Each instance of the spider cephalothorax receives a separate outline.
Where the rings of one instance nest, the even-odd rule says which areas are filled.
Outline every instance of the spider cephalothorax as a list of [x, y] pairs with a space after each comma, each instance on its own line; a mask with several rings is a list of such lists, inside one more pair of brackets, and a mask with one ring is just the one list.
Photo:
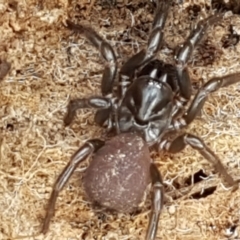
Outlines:
[[[152, 187], [152, 211], [146, 236], [146, 240], [154, 240], [156, 235], [159, 217], [163, 202], [163, 186], [161, 176], [157, 167], [150, 159], [146, 146], [156, 146], [158, 150], [163, 149], [173, 153], [179, 152], [188, 145], [195, 149], [210, 162], [223, 176], [229, 185], [234, 185], [235, 182], [225, 169], [220, 160], [204, 143], [199, 137], [186, 133], [181, 134], [172, 140], [168, 139], [169, 133], [174, 134], [192, 122], [201, 110], [209, 94], [221, 88], [240, 81], [240, 73], [233, 74], [211, 79], [199, 89], [188, 108], [184, 110], [191, 97], [191, 83], [188, 72], [187, 63], [192, 55], [194, 49], [204, 36], [207, 28], [223, 18], [221, 14], [211, 16], [199, 22], [185, 42], [179, 49], [175, 57], [176, 65], [166, 64], [156, 58], [162, 43], [164, 27], [171, 1], [158, 0], [154, 20], [146, 48], [142, 50], [127, 60], [121, 67], [118, 74], [116, 55], [112, 47], [91, 28], [67, 20], [67, 26], [75, 32], [82, 34], [98, 49], [107, 63], [104, 70], [101, 88], [102, 96], [71, 100], [68, 106], [68, 110], [64, 121], [67, 126], [72, 122], [77, 109], [86, 108], [93, 108], [97, 109], [95, 120], [100, 126], [107, 127], [108, 131], [114, 132], [116, 136], [107, 142], [97, 139], [88, 140], [73, 156], [55, 183], [47, 211], [42, 232], [47, 232], [50, 220], [53, 214], [57, 197], [59, 192], [67, 182], [79, 163], [94, 153], [94, 159], [87, 172], [84, 179], [86, 192], [92, 202], [111, 209], [128, 212], [137, 207], [148, 183], [148, 177], [150, 176]], [[137, 181], [135, 176], [143, 174], [144, 177]], [[117, 82], [116, 75], [120, 75]], [[106, 192], [107, 188], [111, 192]]]

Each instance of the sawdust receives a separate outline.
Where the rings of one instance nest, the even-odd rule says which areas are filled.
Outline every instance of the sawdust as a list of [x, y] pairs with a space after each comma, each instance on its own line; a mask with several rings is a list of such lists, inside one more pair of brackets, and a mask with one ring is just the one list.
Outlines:
[[[109, 6], [98, 0], [91, 6], [91, 1], [69, 1], [65, 0], [45, 1], [38, 0], [14, 1], [1, 0], [0, 5], [0, 58], [11, 64], [11, 70], [0, 83], [0, 113], [1, 117], [0, 126], [0, 239], [18, 239], [22, 236], [33, 236], [24, 239], [100, 239], [111, 240], [144, 239], [149, 216], [150, 204], [149, 199], [139, 213], [132, 215], [102, 213], [94, 211], [86, 200], [81, 183], [81, 175], [88, 165], [88, 161], [82, 164], [67, 186], [61, 193], [58, 199], [55, 216], [51, 224], [49, 232], [46, 236], [39, 235], [47, 203], [54, 181], [72, 155], [85, 140], [104, 136], [104, 130], [96, 126], [93, 121], [93, 112], [84, 110], [80, 111], [72, 126], [64, 129], [63, 119], [67, 104], [70, 98], [94, 95], [100, 93], [100, 81], [104, 62], [97, 51], [82, 37], [73, 36], [63, 25], [63, 21], [68, 18], [89, 24], [95, 29], [115, 47], [120, 59], [125, 60], [129, 56], [145, 46], [153, 15], [153, 9], [150, 1], [117, 1], [117, 6]], [[212, 166], [193, 150], [187, 147], [182, 153], [172, 155], [165, 153], [153, 154], [154, 160], [161, 170], [166, 186], [166, 203], [161, 216], [157, 239], [182, 239], [186, 240], [201, 239], [240, 239], [239, 211], [240, 207], [240, 189], [234, 192], [225, 188], [219, 175], [213, 171]], [[217, 154], [235, 179], [239, 178], [240, 106], [239, 83], [211, 95], [202, 112], [201, 116], [189, 126], [188, 131], [201, 136]], [[240, 16], [227, 12], [224, 20], [212, 27], [206, 34], [207, 48], [203, 44], [195, 53], [189, 65], [193, 86], [195, 90], [210, 78], [240, 71], [240, 44], [235, 42], [222, 46], [230, 35], [229, 26], [234, 30], [235, 38], [240, 32]], [[165, 30], [165, 42], [158, 58], [168, 62], [173, 62], [174, 49], [186, 39], [192, 26], [199, 20], [212, 14], [210, 0], [186, 0], [181, 4], [176, 4], [171, 8]], [[186, 184], [186, 180], [202, 168], [208, 177], [191, 189], [191, 184]], [[218, 187], [208, 197], [192, 198], [193, 194], [207, 187]]]

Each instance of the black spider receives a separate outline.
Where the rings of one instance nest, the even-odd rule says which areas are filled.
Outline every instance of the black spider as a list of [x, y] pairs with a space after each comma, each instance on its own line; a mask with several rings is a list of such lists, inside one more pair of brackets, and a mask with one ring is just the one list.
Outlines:
[[[164, 149], [172, 153], [180, 152], [188, 145], [195, 149], [204, 157], [213, 164], [216, 170], [221, 173], [229, 185], [235, 185], [236, 183], [226, 170], [217, 156], [204, 143], [199, 137], [188, 133], [184, 133], [169, 141], [169, 134], [174, 134], [192, 122], [201, 110], [209, 94], [221, 88], [240, 81], [240, 72], [212, 79], [205, 83], [194, 97], [188, 109], [184, 112], [184, 106], [189, 102], [191, 95], [191, 83], [188, 72], [187, 63], [192, 55], [194, 49], [204, 36], [209, 26], [219, 22], [224, 16], [220, 14], [212, 16], [199, 22], [179, 50], [175, 57], [176, 65], [166, 64], [156, 59], [156, 55], [161, 47], [164, 27], [171, 1], [162, 1], [158, 0], [152, 28], [146, 48], [130, 58], [121, 67], [119, 73], [119, 80], [115, 82], [118, 67], [115, 53], [112, 47], [90, 27], [75, 24], [68, 20], [67, 23], [68, 27], [78, 33], [82, 33], [100, 52], [107, 63], [104, 70], [101, 88], [102, 96], [71, 100], [68, 106], [68, 111], [64, 121], [67, 126], [72, 122], [77, 109], [86, 108], [93, 108], [97, 109], [95, 120], [100, 126], [104, 126], [110, 131], [115, 132], [116, 137], [109, 141], [104, 145], [104, 141], [97, 139], [88, 140], [73, 156], [54, 184], [42, 230], [45, 234], [49, 227], [50, 220], [53, 216], [56, 200], [59, 193], [65, 185], [78, 165], [85, 159], [94, 153], [96, 166], [91, 163], [89, 167], [101, 169], [100, 174], [109, 176], [97, 161], [101, 162], [104, 158], [105, 163], [110, 161], [111, 157], [119, 159], [119, 151], [125, 151], [124, 157], [134, 158], [126, 151], [128, 141], [132, 136], [133, 142], [137, 142], [142, 146], [146, 143], [148, 147], [155, 146], [160, 150]], [[146, 240], [155, 240], [160, 212], [163, 204], [163, 183], [158, 169], [154, 163], [150, 163], [148, 158], [149, 164], [146, 170], [150, 174], [153, 192], [152, 203], [152, 210], [149, 225], [146, 236]], [[117, 150], [110, 155], [109, 151], [114, 145], [114, 141], [118, 144], [123, 133], [125, 133]], [[91, 199], [111, 209], [111, 204], [106, 204], [99, 199]], [[145, 150], [140, 147], [138, 153], [142, 156]], [[88, 195], [94, 194], [94, 189], [88, 189]], [[136, 182], [136, 189], [140, 183]], [[144, 143], [138, 139], [140, 136]], [[101, 175], [97, 175], [96, 180]], [[123, 206], [128, 203], [123, 202]], [[117, 173], [113, 171], [113, 175]]]

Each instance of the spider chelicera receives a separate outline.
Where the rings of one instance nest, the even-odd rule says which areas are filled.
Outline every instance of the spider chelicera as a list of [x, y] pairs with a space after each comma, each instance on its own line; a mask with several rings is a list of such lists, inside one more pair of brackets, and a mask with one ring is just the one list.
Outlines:
[[[130, 58], [118, 70], [116, 55], [112, 47], [90, 27], [73, 23], [67, 19], [67, 27], [77, 33], [83, 34], [100, 52], [106, 63], [102, 77], [101, 90], [102, 96], [96, 96], [80, 99], [75, 99], [70, 101], [64, 121], [67, 126], [71, 123], [75, 115], [77, 109], [86, 108], [97, 109], [95, 116], [95, 122], [116, 135], [113, 141], [119, 143], [121, 135], [122, 143], [126, 141], [139, 142], [142, 147], [145, 143], [148, 147], [156, 146], [158, 150], [166, 150], [171, 153], [176, 153], [182, 150], [188, 145], [195, 149], [221, 173], [230, 186], [237, 184], [228, 173], [215, 153], [208, 148], [200, 138], [189, 133], [183, 133], [170, 140], [169, 135], [175, 134], [194, 120], [201, 110], [209, 94], [219, 89], [240, 81], [240, 73], [232, 74], [211, 79], [201, 87], [191, 102], [190, 106], [186, 108], [192, 94], [190, 77], [188, 72], [187, 63], [191, 57], [194, 49], [203, 38], [208, 27], [218, 22], [223, 18], [222, 14], [213, 15], [199, 22], [190, 34], [185, 43], [180, 46], [175, 58], [176, 65], [167, 64], [157, 59], [156, 57], [163, 41], [163, 32], [171, 1], [158, 0], [155, 15], [146, 48], [142, 50]], [[107, 145], [112, 147], [111, 140], [106, 143], [99, 139], [90, 139], [77, 150], [54, 184], [43, 225], [42, 232], [47, 233], [50, 221], [53, 216], [56, 202], [59, 193], [64, 187], [75, 170], [81, 162], [93, 154], [95, 165], [90, 164], [90, 168], [99, 168], [103, 161], [107, 162], [111, 159], [119, 159], [119, 152], [124, 151], [128, 143], [119, 145], [119, 149], [109, 155]], [[163, 205], [164, 192], [162, 179], [159, 171], [155, 164], [146, 157], [148, 162], [147, 169], [142, 169], [139, 174], [147, 172], [151, 180], [152, 192], [152, 209], [148, 228], [145, 240], [155, 240], [160, 213]], [[88, 196], [92, 196], [90, 200], [100, 205], [118, 210], [122, 209], [112, 205], [111, 199], [115, 194], [111, 195], [107, 202], [100, 198], [101, 189], [96, 193], [94, 188], [99, 188], [97, 180], [106, 175], [109, 180], [103, 183], [106, 189], [111, 188], [112, 180], [120, 171], [124, 175], [124, 165], [119, 164], [118, 169], [111, 169], [112, 176], [104, 167], [101, 172], [96, 173], [86, 178], [94, 183], [86, 191]], [[123, 201], [122, 206], [129, 204], [124, 199], [125, 190], [129, 192], [129, 189], [121, 189], [122, 193], [119, 198]], [[137, 184], [135, 179], [133, 184], [136, 189], [141, 188], [140, 195], [144, 195], [145, 188], [140, 187], [141, 181]], [[130, 176], [118, 181], [119, 186], [124, 185], [123, 180], [131, 181]], [[143, 148], [139, 148], [140, 157], [144, 156]], [[131, 159], [130, 153], [126, 150], [124, 156]], [[131, 206], [126, 211], [132, 210]], [[136, 204], [135, 199], [131, 200]]]

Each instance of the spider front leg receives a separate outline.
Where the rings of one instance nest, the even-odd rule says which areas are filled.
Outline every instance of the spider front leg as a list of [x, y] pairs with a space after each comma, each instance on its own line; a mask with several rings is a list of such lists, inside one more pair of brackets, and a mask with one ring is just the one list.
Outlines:
[[209, 26], [210, 26], [222, 19], [222, 15], [214, 15], [216, 16], [211, 16], [199, 22], [195, 28], [185, 42], [180, 48], [175, 58], [176, 58], [176, 62], [177, 66], [176, 68], [177, 72], [177, 77], [179, 88], [180, 96], [187, 100], [190, 99], [191, 95], [191, 83], [187, 67], [187, 63], [191, 57], [193, 52], [195, 48], [200, 42], [203, 38]]
[[227, 172], [227, 171], [223, 165], [222, 165], [221, 161], [218, 157], [211, 149], [206, 146], [202, 139], [194, 135], [186, 133], [184, 133], [172, 141], [171, 142], [166, 140], [161, 143], [160, 144], [159, 149], [164, 149], [170, 152], [171, 153], [175, 153], [179, 152], [185, 148], [188, 145], [195, 149], [207, 160], [212, 163], [212, 164], [219, 173], [222, 174], [227, 183], [231, 186], [235, 185], [237, 183], [233, 179]]
[[152, 187], [153, 191], [152, 196], [152, 207], [150, 219], [146, 236], [145, 240], [155, 240], [155, 238], [157, 231], [160, 214], [163, 206], [164, 192], [162, 177], [161, 177], [160, 173], [155, 164], [151, 164], [150, 169], [150, 173], [152, 181]]
[[217, 77], [210, 80], [202, 86], [202, 87], [195, 96], [189, 108], [188, 109], [180, 119], [176, 119], [172, 124], [169, 129], [179, 129], [191, 123], [196, 117], [202, 109], [210, 93], [212, 93], [218, 90], [223, 87], [226, 87], [235, 83], [240, 82], [240, 73], [233, 73], [235, 74], [231, 74], [221, 77]]
[[99, 50], [102, 56], [106, 61], [107, 63], [104, 70], [102, 78], [102, 82], [101, 87], [102, 95], [105, 96], [112, 93], [115, 78], [117, 70], [117, 62], [116, 55], [113, 49], [109, 43], [107, 42], [100, 36], [91, 28], [80, 24], [75, 24], [69, 20], [66, 21], [68, 28], [78, 33], [83, 33], [86, 37], [92, 44], [95, 47]]
[[86, 142], [72, 157], [70, 161], [59, 176], [54, 185], [53, 188], [49, 201], [41, 233], [46, 234], [49, 228], [51, 218], [53, 217], [55, 209], [56, 201], [60, 191], [61, 191], [68, 181], [79, 164], [93, 153], [100, 149], [104, 144], [104, 142], [98, 139], [93, 139]]
[[147, 44], [147, 48], [142, 50], [133, 56], [124, 63], [120, 70], [120, 84], [122, 85], [120, 91], [123, 95], [127, 87], [127, 84], [137, 68], [138, 68], [151, 61], [157, 53], [162, 43], [163, 37], [163, 31], [170, 6], [172, 1], [171, 0], [165, 1], [157, 0], [157, 10], [156, 10], [152, 28], [149, 39]]
[[76, 114], [76, 112], [78, 109], [87, 108], [92, 108], [104, 110], [110, 111], [111, 105], [112, 105], [110, 99], [109, 99], [105, 97], [89, 97], [91, 98], [75, 99], [70, 101], [67, 108], [67, 113], [64, 119], [65, 126], [66, 125], [70, 125], [73, 119]]

